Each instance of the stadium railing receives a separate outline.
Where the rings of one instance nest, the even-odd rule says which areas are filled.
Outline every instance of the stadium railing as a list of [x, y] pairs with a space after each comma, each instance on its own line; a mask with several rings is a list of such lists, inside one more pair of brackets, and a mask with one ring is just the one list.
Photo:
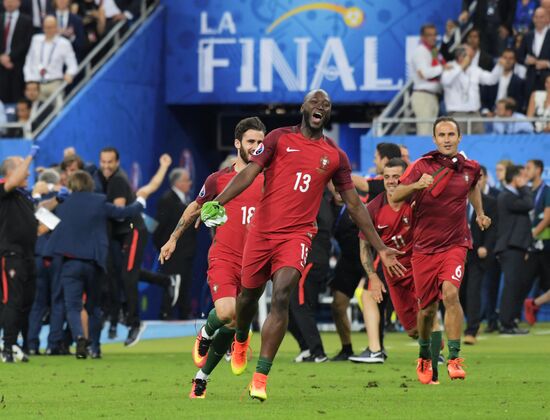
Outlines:
[[[25, 123], [9, 123], [0, 125], [1, 130], [12, 128], [21, 129], [25, 138], [34, 139], [56, 116], [62, 109], [86, 84], [101, 67], [112, 57], [121, 46], [141, 25], [151, 14], [159, 4], [159, 0], [141, 0], [141, 8], [139, 18], [131, 22], [129, 28], [126, 21], [121, 21], [116, 24], [106, 36], [102, 39], [78, 66], [77, 72], [74, 78], [76, 84], [70, 85], [65, 81], [43, 102], [32, 119]], [[62, 99], [62, 106], [56, 108], [56, 102], [57, 104], [60, 96]], [[65, 90], [69, 87], [70, 91], [65, 96]]]

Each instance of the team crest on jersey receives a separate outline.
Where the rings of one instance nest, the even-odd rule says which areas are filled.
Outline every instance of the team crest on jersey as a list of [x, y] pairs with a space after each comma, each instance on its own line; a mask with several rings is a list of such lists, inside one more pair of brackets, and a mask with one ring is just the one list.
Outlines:
[[201, 197], [201, 198], [205, 196], [206, 191], [205, 190], [205, 185], [203, 185], [199, 193], [199, 197]]
[[407, 225], [409, 224], [408, 216], [407, 218], [406, 216], [402, 218], [403, 223]]
[[216, 284], [214, 284], [213, 287], [213, 291], [215, 294], [218, 290], [219, 286]]
[[260, 144], [256, 150], [252, 153], [255, 156], [257, 156], [264, 152], [264, 147], [263, 143], [261, 144]]
[[466, 183], [470, 182], [469, 181], [469, 175], [465, 174], [464, 177]]
[[327, 170], [330, 163], [328, 156], [324, 155], [320, 158], [320, 167], [316, 169], [319, 171], [325, 171]]

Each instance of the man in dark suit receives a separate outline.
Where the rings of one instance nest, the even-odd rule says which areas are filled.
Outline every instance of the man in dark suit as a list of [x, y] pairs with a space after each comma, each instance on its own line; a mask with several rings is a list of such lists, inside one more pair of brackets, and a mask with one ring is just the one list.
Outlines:
[[69, 8], [70, 0], [54, 0], [55, 10], [55, 14], [57, 21], [59, 34], [70, 40], [78, 60], [82, 60], [85, 48], [86, 37], [82, 20], [79, 16], [70, 12]]
[[[497, 200], [485, 193], [482, 193], [482, 202], [486, 215], [490, 217], [492, 221], [492, 225], [489, 229], [482, 231], [475, 221], [475, 215], [471, 204], [468, 205], [468, 219], [473, 241], [473, 249], [468, 251], [464, 282], [460, 290], [464, 308], [467, 321], [464, 340], [464, 344], [475, 344], [481, 320], [481, 288], [484, 277], [487, 271], [488, 265], [492, 257], [496, 239]], [[482, 192], [485, 191], [487, 182], [487, 169], [481, 165], [481, 175], [478, 181]]]
[[[100, 294], [100, 272], [106, 270], [109, 245], [107, 233], [107, 219], [119, 219], [138, 216], [145, 206], [145, 200], [149, 194], [143, 188], [136, 193], [138, 200], [126, 207], [118, 207], [108, 202], [106, 195], [93, 193], [94, 181], [87, 172], [78, 170], [68, 178], [68, 187], [73, 193], [55, 210], [61, 221], [51, 234], [45, 246], [44, 256], [63, 258], [59, 274], [65, 303], [67, 319], [77, 346], [75, 356], [80, 359], [86, 358], [88, 341], [85, 336], [80, 315], [83, 308], [82, 295], [86, 292], [86, 307], [89, 317], [89, 338], [91, 342], [92, 358], [101, 358], [99, 338], [101, 329], [99, 302]], [[87, 239], [83, 240], [84, 231]]]
[[[175, 168], [169, 173], [170, 190], [166, 191], [158, 203], [157, 218], [159, 224], [153, 235], [153, 241], [155, 246], [159, 251], [168, 240], [173, 230], [187, 206], [192, 200], [189, 195], [192, 183], [188, 171], [182, 168]], [[181, 282], [178, 305], [181, 319], [187, 319], [190, 315], [190, 291], [192, 280], [192, 269], [196, 246], [196, 229], [187, 229], [183, 234], [174, 253], [174, 257], [166, 261], [162, 266], [162, 272], [166, 274], [180, 274]], [[169, 299], [165, 296], [162, 309], [162, 317], [169, 317], [170, 308]]]
[[21, 0], [21, 12], [25, 14], [31, 18], [32, 22], [33, 30], [34, 34], [42, 32], [42, 26], [44, 18], [48, 15], [55, 14], [54, 9], [53, 0]]
[[482, 69], [487, 71], [491, 71], [494, 66], [494, 61], [490, 54], [487, 53], [484, 49], [480, 48], [480, 30], [473, 28], [468, 34], [466, 43], [473, 49], [474, 55], [472, 58], [472, 63], [477, 65]]
[[2, 25], [0, 29], [0, 101], [7, 103], [12, 103], [17, 101], [22, 95], [24, 86], [23, 69], [27, 52], [29, 48], [33, 32], [31, 19], [20, 11], [20, 0], [3, 0], [5, 12], [0, 17], [0, 21]]
[[473, 17], [473, 21], [474, 27], [480, 29], [481, 48], [486, 51], [492, 56], [497, 57], [502, 49], [506, 39], [512, 31], [512, 25], [514, 18], [514, 13], [516, 0], [462, 0], [462, 11], [459, 17], [459, 22], [464, 23], [470, 18], [468, 10], [474, 1], [477, 1]]
[[523, 299], [524, 282], [528, 280], [524, 274], [525, 260], [528, 250], [532, 244], [531, 223], [529, 213], [534, 206], [532, 192], [527, 185], [527, 178], [523, 166], [512, 165], [507, 168], [505, 178], [506, 184], [504, 189], [498, 197], [498, 216], [497, 239], [495, 251], [500, 262], [504, 276], [504, 284], [500, 306], [500, 313], [501, 333], [510, 334], [527, 334], [528, 330], [520, 329], [515, 320], [521, 310]]
[[106, 27], [105, 32], [108, 33], [112, 27], [121, 21], [130, 21], [135, 19], [139, 16], [140, 12], [141, 0], [103, 0], [103, 6], [105, 11], [106, 23]]
[[510, 48], [506, 48], [502, 53], [500, 62], [502, 67], [502, 72], [498, 84], [492, 85], [484, 85], [480, 87], [481, 92], [482, 108], [490, 111], [494, 111], [497, 100], [509, 97], [515, 99], [518, 112], [523, 112], [525, 104], [525, 81], [513, 72], [516, 64], [516, 54], [514, 50]]
[[517, 54], [518, 61], [524, 64], [527, 68], [525, 87], [525, 98], [529, 98], [531, 94], [534, 90], [544, 90], [544, 83], [546, 76], [550, 74], [550, 34], [548, 31], [548, 26], [550, 18], [544, 8], [537, 8], [533, 17], [534, 30], [527, 33], [523, 39]]

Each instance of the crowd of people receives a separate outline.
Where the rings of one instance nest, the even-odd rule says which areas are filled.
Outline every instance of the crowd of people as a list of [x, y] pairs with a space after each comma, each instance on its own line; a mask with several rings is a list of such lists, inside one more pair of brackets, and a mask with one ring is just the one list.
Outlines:
[[[550, 24], [550, 0], [501, 0], [477, 2], [472, 17], [470, 9], [472, 0], [463, 0], [462, 12], [456, 21], [449, 19], [439, 47], [437, 43], [437, 29], [432, 23], [423, 25], [420, 32], [421, 41], [411, 56], [409, 71], [413, 84], [411, 106], [415, 117], [429, 121], [440, 115], [449, 115], [457, 118], [472, 119], [469, 132], [474, 134], [487, 133], [505, 134], [538, 133], [550, 131], [548, 118], [550, 114], [550, 79], [550, 35], [548, 28]], [[419, 121], [416, 126], [417, 135], [430, 135], [430, 123]], [[513, 121], [483, 122], [478, 119], [482, 117], [508, 118]], [[467, 33], [462, 33], [460, 29], [470, 22], [474, 25]], [[522, 120], [526, 117], [537, 118], [541, 120], [534, 123]], [[460, 122], [463, 133], [467, 133], [467, 122]]]
[[[159, 169], [148, 184], [134, 191], [121, 165], [117, 149], [109, 147], [101, 151], [98, 164], [86, 163], [70, 148], [66, 149], [64, 158], [59, 164], [49, 168], [40, 168], [36, 183], [30, 188], [27, 183], [32, 156], [26, 158], [8, 157], [1, 164], [1, 195], [0, 252], [2, 256], [2, 301], [1, 326], [4, 335], [2, 357], [3, 362], [12, 362], [15, 354], [26, 360], [28, 356], [41, 354], [41, 347], [47, 355], [68, 355], [71, 343], [76, 343], [76, 358], [101, 358], [99, 332], [108, 323], [108, 336], [112, 339], [119, 335], [118, 324], [123, 322], [128, 328], [128, 335], [124, 342], [127, 347], [137, 343], [144, 327], [140, 319], [139, 280], [161, 287], [163, 299], [157, 315], [161, 319], [187, 319], [191, 317], [190, 290], [193, 257], [195, 250], [195, 231], [188, 231], [185, 236], [185, 244], [178, 248], [177, 258], [156, 273], [143, 268], [143, 259], [149, 233], [141, 213], [146, 204], [145, 199], [159, 188], [167, 174], [170, 187], [159, 200], [155, 217], [158, 223], [153, 235], [153, 243], [159, 247], [165, 243], [179, 216], [190, 202], [189, 192], [192, 185], [189, 172], [184, 168], [175, 168], [168, 172], [173, 160], [166, 154], [159, 159]], [[51, 211], [62, 221], [57, 225], [48, 225], [34, 210]], [[39, 343], [40, 330], [46, 319], [50, 325], [47, 343]], [[24, 340], [16, 344], [19, 333]]]
[[[98, 165], [84, 162], [72, 147], [67, 149], [60, 164], [40, 169], [37, 182], [30, 189], [27, 183], [29, 167], [39, 147], [34, 146], [28, 158], [8, 157], [0, 165], [0, 246], [2, 273], [0, 326], [3, 332], [2, 361], [9, 362], [40, 354], [67, 355], [73, 342], [76, 358], [101, 358], [100, 330], [107, 325], [110, 339], [117, 336], [119, 321], [128, 325], [127, 347], [138, 343], [143, 329], [139, 311], [138, 281], [146, 281], [165, 289], [160, 319], [190, 318], [190, 290], [197, 217], [215, 229], [207, 276], [214, 306], [191, 351], [198, 370], [189, 397], [204, 398], [208, 376], [231, 347], [231, 368], [236, 375], [245, 372], [250, 329], [267, 280], [274, 280], [269, 315], [262, 328], [262, 348], [249, 394], [265, 401], [267, 377], [287, 327], [301, 348], [295, 362], [324, 362], [328, 360], [317, 326], [319, 295], [328, 288], [333, 296], [332, 315], [343, 348], [329, 360], [382, 364], [389, 355], [384, 346], [384, 334], [393, 311], [409, 337], [418, 338], [420, 349], [416, 374], [422, 383], [437, 383], [442, 334], [438, 313], [442, 311], [449, 350], [447, 369], [452, 379], [464, 379], [463, 360], [459, 355], [461, 343], [475, 345], [484, 318], [488, 323], [485, 331], [516, 335], [529, 333], [518, 325], [524, 308], [527, 321], [534, 324], [539, 307], [550, 299], [550, 190], [543, 181], [544, 162], [534, 158], [523, 165], [503, 160], [496, 166], [498, 185], [488, 186], [487, 169], [457, 152], [461, 137], [460, 124], [450, 117], [439, 117], [431, 127], [436, 150], [411, 163], [406, 146], [389, 143], [378, 143], [374, 157], [376, 177], [352, 176], [347, 156], [322, 131], [332, 112], [330, 99], [324, 90], [315, 90], [304, 97], [302, 125], [274, 130], [265, 136], [266, 128], [257, 116], [242, 120], [235, 129], [236, 156], [208, 179], [194, 201], [189, 195], [192, 180], [185, 168], [173, 168], [168, 175], [170, 186], [159, 202], [153, 239], [162, 265], [159, 273], [146, 270], [142, 265], [148, 230], [141, 215], [147, 198], [160, 187], [172, 163], [169, 155], [160, 156], [157, 174], [135, 192], [120, 164], [119, 152], [111, 146], [101, 150]], [[354, 294], [361, 302], [369, 346], [358, 355], [353, 350], [347, 309]], [[47, 343], [39, 343], [39, 333], [46, 317], [51, 325]], [[536, 279], [540, 293], [527, 299]], [[339, 259], [333, 271], [329, 261], [335, 253]]]
[[[140, 11], [142, 0], [4, 0], [0, 6], [0, 21], [2, 25], [0, 32], [0, 126], [5, 122], [27, 123], [30, 119], [34, 119], [41, 104], [65, 82], [70, 85], [76, 76], [78, 64], [119, 21], [129, 22], [137, 17]], [[0, 129], [0, 136], [11, 137], [29, 137], [29, 132], [33, 127], [5, 129]], [[54, 109], [58, 109], [63, 104], [61, 94], [51, 108], [40, 114], [42, 119]], [[5, 104], [17, 104], [15, 115], [6, 115]], [[30, 89], [37, 94], [29, 93]]]

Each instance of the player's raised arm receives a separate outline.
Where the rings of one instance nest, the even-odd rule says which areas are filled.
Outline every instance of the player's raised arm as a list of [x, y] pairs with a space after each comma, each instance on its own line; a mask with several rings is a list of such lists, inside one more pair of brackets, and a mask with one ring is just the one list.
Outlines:
[[400, 202], [404, 201], [409, 197], [415, 192], [422, 190], [428, 187], [433, 184], [433, 176], [428, 174], [423, 174], [418, 181], [410, 184], [404, 184], [402, 183], [397, 186], [391, 198], [393, 202]]
[[251, 162], [231, 180], [220, 194], [216, 198], [216, 200], [219, 204], [224, 205], [238, 195], [247, 188], [262, 171], [263, 168], [255, 162]]

